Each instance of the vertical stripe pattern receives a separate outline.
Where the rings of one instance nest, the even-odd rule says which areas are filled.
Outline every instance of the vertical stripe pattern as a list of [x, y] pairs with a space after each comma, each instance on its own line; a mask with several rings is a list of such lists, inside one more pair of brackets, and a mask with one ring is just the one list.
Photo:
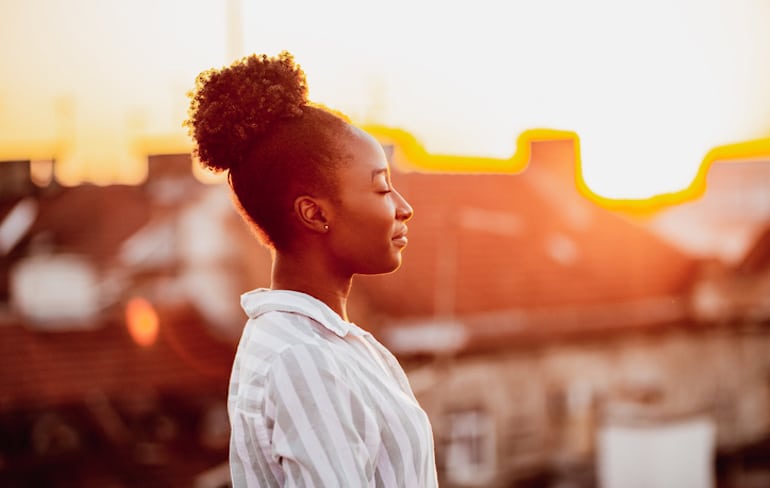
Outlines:
[[228, 398], [228, 411], [231, 425], [230, 468], [234, 487], [437, 487], [432, 431], [427, 416], [415, 399], [403, 370], [391, 353], [367, 332], [342, 319], [325, 304], [306, 294], [291, 291], [258, 289], [244, 294], [240, 301], [249, 318], [240, 341], [232, 370]]

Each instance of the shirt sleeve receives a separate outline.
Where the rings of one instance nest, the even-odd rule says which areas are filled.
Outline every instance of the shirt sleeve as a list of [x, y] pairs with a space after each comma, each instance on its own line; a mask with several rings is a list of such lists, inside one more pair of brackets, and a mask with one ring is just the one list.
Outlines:
[[379, 438], [377, 426], [371, 410], [366, 408], [360, 397], [360, 389], [345, 382], [343, 368], [328, 350], [308, 345], [298, 345], [283, 351], [276, 359], [269, 375], [266, 390], [266, 415], [272, 443], [273, 454], [283, 470], [285, 486], [361, 487], [374, 486], [374, 476]]

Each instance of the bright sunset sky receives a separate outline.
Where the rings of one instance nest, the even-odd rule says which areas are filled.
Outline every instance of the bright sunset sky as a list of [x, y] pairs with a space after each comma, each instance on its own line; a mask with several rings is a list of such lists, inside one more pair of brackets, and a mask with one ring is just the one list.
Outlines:
[[[288, 49], [307, 72], [311, 99], [347, 112], [356, 122], [395, 126], [411, 132], [430, 152], [511, 158], [516, 137], [525, 129], [546, 128], [576, 131], [580, 138], [585, 181], [594, 192], [610, 198], [642, 198], [687, 187], [707, 152], [715, 146], [770, 137], [770, 3], [766, 0], [525, 0], [513, 1], [391, 0], [387, 1], [343, 0], [256, 1], [252, 0], [0, 0], [0, 159], [58, 159], [58, 176], [64, 182], [139, 182], [143, 176], [141, 162], [147, 151], [187, 151], [192, 147], [180, 122], [186, 117], [187, 97], [198, 71], [221, 66], [248, 52], [274, 54]], [[228, 11], [239, 20], [228, 24]]]

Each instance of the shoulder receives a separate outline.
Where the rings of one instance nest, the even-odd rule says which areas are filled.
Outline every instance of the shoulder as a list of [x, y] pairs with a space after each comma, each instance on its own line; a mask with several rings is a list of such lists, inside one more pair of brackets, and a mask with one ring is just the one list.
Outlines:
[[280, 311], [270, 311], [248, 320], [238, 347], [238, 356], [259, 359], [265, 367], [277, 362], [288, 360], [296, 356], [309, 356], [315, 361], [322, 363], [333, 359], [333, 344], [340, 340], [337, 336], [311, 317], [290, 312]]
[[251, 344], [255, 342], [272, 348], [278, 354], [284, 349], [295, 345], [316, 343], [325, 340], [323, 332], [323, 326], [313, 319], [305, 315], [284, 311], [269, 311], [247, 321], [243, 339]]
[[261, 398], [265, 387], [298, 375], [306, 375], [308, 371], [328, 370], [334, 359], [329, 342], [334, 338], [327, 337], [322, 326], [307, 316], [281, 311], [270, 311], [248, 320], [235, 355], [231, 380], [236, 392], [252, 391], [251, 397]]

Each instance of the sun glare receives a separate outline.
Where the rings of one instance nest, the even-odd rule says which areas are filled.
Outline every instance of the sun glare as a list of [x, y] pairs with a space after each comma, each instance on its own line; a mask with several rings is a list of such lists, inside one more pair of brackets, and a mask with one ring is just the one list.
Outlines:
[[[692, 187], [717, 150], [770, 139], [770, 3], [753, 0], [654, 0], [622, 4], [608, 0], [495, 2], [487, 0], [472, 3], [396, 0], [373, 7], [369, 3], [344, 0], [287, 2], [179, 2], [80, 0], [30, 0], [0, 3], [0, 60], [9, 74], [0, 86], [0, 159], [56, 160], [56, 178], [65, 184], [143, 181], [146, 154], [189, 151], [192, 147], [181, 123], [186, 116], [187, 94], [200, 70], [227, 64], [237, 56], [253, 52], [275, 54], [284, 49], [292, 52], [308, 74], [311, 99], [344, 111], [357, 123], [398, 128], [411, 136], [427, 154], [443, 154], [447, 170], [476, 161], [482, 168], [516, 160], [522, 137], [538, 130], [574, 134], [579, 140], [582, 183], [603, 203], [678, 195]], [[729, 151], [719, 150], [720, 157], [730, 157]]]

